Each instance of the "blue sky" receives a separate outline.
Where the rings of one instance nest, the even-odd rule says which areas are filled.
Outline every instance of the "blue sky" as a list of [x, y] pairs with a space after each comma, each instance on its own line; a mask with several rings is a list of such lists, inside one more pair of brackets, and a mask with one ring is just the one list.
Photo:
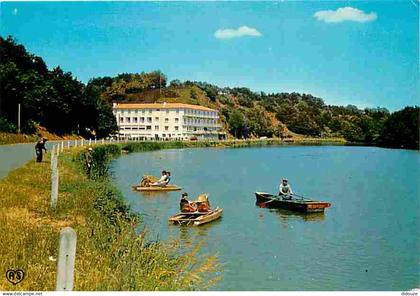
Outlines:
[[273, 92], [292, 91], [310, 93], [324, 99], [327, 104], [354, 104], [360, 107], [373, 107], [380, 106], [395, 110], [407, 105], [419, 105], [419, 10], [416, 0], [401, 1], [356, 1], [202, 2], [75, 2], [69, 3], [33, 2], [27, 3], [1, 2], [1, 36], [12, 35], [31, 52], [42, 57], [50, 68], [59, 65], [65, 70], [71, 72], [84, 83], [96, 76], [113, 76], [119, 73], [149, 71], [160, 69], [171, 79], [207, 81], [221, 86], [245, 86], [257, 91]]

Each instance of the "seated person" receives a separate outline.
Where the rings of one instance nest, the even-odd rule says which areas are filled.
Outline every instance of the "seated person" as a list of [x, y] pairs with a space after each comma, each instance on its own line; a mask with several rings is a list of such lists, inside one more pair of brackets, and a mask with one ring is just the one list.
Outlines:
[[161, 177], [158, 181], [151, 184], [149, 185], [154, 186], [165, 186], [169, 181], [168, 182], [168, 177], [169, 177], [167, 172], [164, 170], [163, 169]]
[[208, 212], [210, 209], [210, 204], [208, 199], [208, 195], [206, 194], [203, 194], [199, 195], [196, 202], [197, 206], [197, 211], [200, 212]]
[[279, 187], [279, 196], [280, 196], [284, 199], [292, 199], [293, 192], [289, 184], [287, 179], [283, 178], [281, 183]]
[[195, 203], [190, 203], [187, 198], [188, 196], [189, 195], [185, 192], [184, 192], [181, 197], [180, 204], [180, 211], [183, 212], [193, 212], [197, 211], [197, 208], [195, 207]]

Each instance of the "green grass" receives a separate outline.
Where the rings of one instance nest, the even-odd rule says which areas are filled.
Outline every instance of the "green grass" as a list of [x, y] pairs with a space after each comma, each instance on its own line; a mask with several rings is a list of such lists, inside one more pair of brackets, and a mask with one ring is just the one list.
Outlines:
[[76, 257], [74, 290], [205, 290], [218, 280], [219, 265], [215, 256], [199, 255], [199, 243], [182, 253], [177, 242], [149, 242], [147, 231], [136, 233], [136, 227], [141, 219], [138, 215], [133, 214], [107, 176], [107, 162], [121, 152], [121, 145], [104, 145], [95, 147], [94, 158], [97, 164], [92, 178], [87, 178], [83, 169], [81, 153], [83, 148], [75, 148], [60, 155], [59, 159], [60, 179], [60, 187], [57, 210], [50, 209], [50, 164], [48, 159], [42, 163], [31, 162], [12, 172], [0, 182], [0, 264], [3, 274], [10, 268], [22, 268], [26, 273], [25, 279], [15, 286], [4, 280], [0, 281], [0, 290], [55, 290], [56, 262], [49, 260], [50, 255], [56, 259], [58, 252], [59, 231], [66, 226], [72, 226], [78, 235]]

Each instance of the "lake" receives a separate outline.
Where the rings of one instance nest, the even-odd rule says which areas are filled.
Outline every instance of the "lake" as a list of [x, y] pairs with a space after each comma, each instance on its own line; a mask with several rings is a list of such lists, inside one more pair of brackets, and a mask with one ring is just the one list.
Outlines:
[[[159, 239], [178, 239], [184, 244], [203, 241], [203, 251], [212, 254], [217, 253], [222, 266], [222, 280], [212, 289], [217, 290], [409, 290], [420, 286], [419, 235], [419, 151], [385, 149], [372, 147], [338, 146], [278, 146], [251, 148], [206, 148], [175, 150], [164, 150], [124, 155], [113, 161], [111, 168], [116, 184], [134, 210], [144, 214], [147, 227]], [[201, 193], [209, 193], [212, 206], [221, 206], [224, 210], [222, 219], [199, 227], [181, 227], [168, 224], [167, 218], [179, 211], [180, 192], [145, 194], [131, 191], [131, 186], [138, 183], [143, 174], [159, 175], [163, 168], [172, 172], [172, 183], [182, 186], [191, 199]], [[283, 177], [287, 177], [295, 193], [311, 198], [331, 202], [332, 206], [323, 214], [297, 214], [292, 212], [256, 207], [254, 191], [277, 192], [279, 180]]]

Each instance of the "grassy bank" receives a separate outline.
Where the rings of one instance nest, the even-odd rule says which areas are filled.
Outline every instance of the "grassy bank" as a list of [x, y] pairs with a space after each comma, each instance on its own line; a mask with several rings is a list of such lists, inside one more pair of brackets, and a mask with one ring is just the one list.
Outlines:
[[59, 232], [63, 227], [70, 226], [74, 228], [78, 236], [76, 258], [74, 290], [186, 290], [205, 289], [215, 281], [218, 267], [215, 256], [194, 256], [198, 251], [199, 247], [193, 247], [187, 252], [181, 252], [176, 242], [149, 242], [145, 230], [138, 235], [134, 230], [139, 221], [139, 217], [131, 212], [129, 207], [124, 203], [120, 194], [110, 183], [107, 176], [107, 162], [121, 152], [122, 145], [103, 145], [95, 148], [94, 158], [96, 165], [92, 180], [86, 177], [81, 160], [82, 148], [74, 148], [69, 152], [61, 154], [59, 159], [60, 179], [60, 188], [57, 210], [50, 209], [50, 163], [48, 159], [42, 163], [31, 162], [12, 172], [4, 179], [0, 181], [0, 197], [1, 201], [0, 216], [0, 264], [3, 274], [9, 269], [23, 269], [26, 273], [25, 279], [15, 287], [4, 279], [0, 283], [0, 290], [55, 290], [55, 284], [58, 247]]
[[265, 146], [286, 145], [294, 144], [299, 145], [322, 145], [324, 144], [341, 145], [347, 144], [345, 140], [341, 138], [312, 138], [304, 137], [300, 138], [278, 139], [280, 138], [260, 139], [234, 140], [218, 141], [179, 141], [157, 142], [132, 142], [119, 144], [122, 149], [128, 152], [136, 152], [149, 151], [163, 149], [191, 148], [208, 147], [233, 147], [231, 148], [240, 147]]

